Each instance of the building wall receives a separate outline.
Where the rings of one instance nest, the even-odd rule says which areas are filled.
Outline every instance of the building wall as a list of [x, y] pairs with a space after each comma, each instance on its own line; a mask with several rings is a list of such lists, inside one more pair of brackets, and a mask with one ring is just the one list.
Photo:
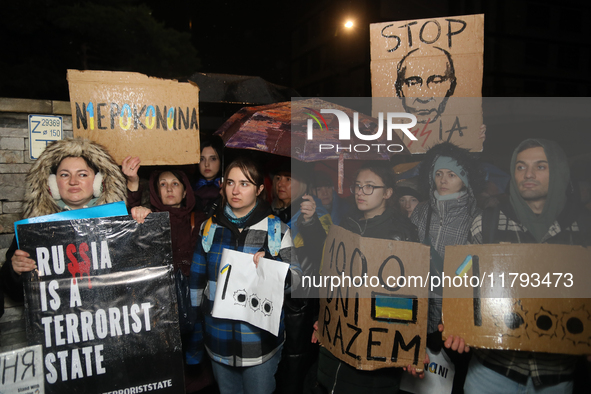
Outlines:
[[[26, 186], [25, 177], [34, 162], [29, 156], [29, 142], [28, 115], [32, 114], [41, 115], [58, 115], [63, 117], [63, 134], [65, 138], [73, 137], [70, 103], [61, 101], [0, 98], [0, 266], [5, 263], [5, 255], [14, 237], [14, 230], [13, 223], [21, 218], [20, 214]], [[0, 352], [18, 348], [26, 345], [25, 330], [22, 305], [17, 304], [5, 296], [5, 312], [0, 321]]]

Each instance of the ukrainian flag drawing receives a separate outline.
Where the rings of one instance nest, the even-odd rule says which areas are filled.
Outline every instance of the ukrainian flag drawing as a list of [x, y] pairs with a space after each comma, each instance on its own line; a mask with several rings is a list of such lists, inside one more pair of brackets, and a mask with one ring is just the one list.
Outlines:
[[467, 255], [465, 259], [461, 265], [455, 270], [456, 276], [462, 276], [467, 273], [470, 268], [472, 268], [473, 262], [472, 255]]
[[382, 321], [407, 323], [416, 322], [417, 308], [417, 298], [413, 296], [394, 296], [374, 293], [372, 300], [372, 316], [375, 320]]

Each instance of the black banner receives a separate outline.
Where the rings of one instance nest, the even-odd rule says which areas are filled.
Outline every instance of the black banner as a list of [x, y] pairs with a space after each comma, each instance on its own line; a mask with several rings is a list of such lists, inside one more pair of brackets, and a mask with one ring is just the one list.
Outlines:
[[45, 389], [49, 393], [140, 393], [147, 392], [184, 393], [183, 367], [173, 275], [168, 213], [152, 213], [142, 225], [126, 216], [19, 225], [20, 248], [28, 252], [37, 262], [38, 268], [25, 283], [25, 296], [27, 335], [30, 344], [42, 344], [44, 351]]

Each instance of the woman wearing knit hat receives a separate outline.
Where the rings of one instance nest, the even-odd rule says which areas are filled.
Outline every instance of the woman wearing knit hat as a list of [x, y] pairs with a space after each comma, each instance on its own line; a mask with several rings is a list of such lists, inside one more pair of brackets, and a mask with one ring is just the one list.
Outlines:
[[[483, 179], [480, 164], [467, 149], [463, 149], [451, 143], [444, 142], [430, 148], [425, 155], [419, 171], [419, 185], [427, 200], [419, 204], [411, 215], [411, 220], [418, 228], [421, 242], [431, 247], [430, 276], [441, 276], [443, 271], [443, 263], [445, 255], [445, 247], [449, 245], [461, 245], [467, 242], [469, 230], [474, 219], [480, 213], [475, 196], [482, 187]], [[442, 295], [441, 289], [435, 289], [429, 296], [428, 329], [427, 347], [434, 352], [439, 352], [443, 344], [438, 327], [441, 321]], [[467, 364], [467, 360], [463, 359], [457, 353], [449, 355], [456, 364], [456, 375], [454, 379], [462, 388], [465, 372], [459, 364]]]

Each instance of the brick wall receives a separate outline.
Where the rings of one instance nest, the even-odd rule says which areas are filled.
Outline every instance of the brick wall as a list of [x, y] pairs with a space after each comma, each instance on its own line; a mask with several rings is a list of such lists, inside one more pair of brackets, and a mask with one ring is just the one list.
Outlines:
[[[29, 141], [28, 114], [45, 115], [59, 115], [63, 117], [63, 123], [64, 139], [73, 137], [71, 117], [70, 103], [61, 101], [0, 98], [0, 266], [5, 262], [5, 254], [11, 243], [14, 236], [13, 222], [20, 219], [20, 214], [25, 188], [25, 176], [34, 162], [29, 155]], [[5, 313], [0, 320], [0, 352], [11, 350], [26, 345], [22, 305], [16, 304], [5, 296]]]

